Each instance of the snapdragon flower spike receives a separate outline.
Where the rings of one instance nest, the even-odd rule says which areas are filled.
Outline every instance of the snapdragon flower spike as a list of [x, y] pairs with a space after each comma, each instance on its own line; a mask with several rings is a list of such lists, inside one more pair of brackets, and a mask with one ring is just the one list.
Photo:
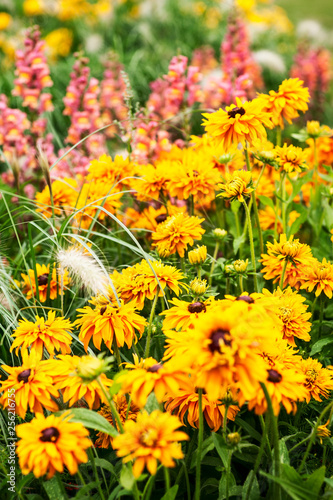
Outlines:
[[291, 77], [303, 80], [304, 86], [308, 88], [311, 98], [309, 105], [309, 110], [306, 115], [306, 119], [319, 118], [322, 116], [325, 99], [325, 94], [329, 91], [331, 59], [329, 51], [322, 48], [311, 48], [303, 43], [299, 45], [298, 50], [295, 56], [293, 65], [290, 72]]
[[251, 53], [245, 24], [237, 15], [233, 14], [229, 17], [227, 32], [221, 46], [221, 56], [224, 87], [229, 92], [225, 97], [225, 104], [229, 104], [234, 101], [235, 97], [244, 97], [248, 99], [254, 98], [256, 94], [255, 91], [263, 86], [260, 67], [254, 60]]
[[[115, 53], [112, 52], [105, 64], [105, 69], [102, 82], [101, 80], [100, 103], [102, 119], [104, 125], [111, 123], [116, 120], [122, 123], [122, 127], [126, 133], [128, 126], [126, 122], [128, 111], [124, 98], [126, 90], [126, 86], [121, 73], [123, 69], [123, 65], [119, 62]], [[107, 137], [113, 138], [118, 128], [115, 125], [111, 125], [106, 131]]]
[[135, 126], [132, 145], [132, 154], [135, 161], [141, 164], [146, 164], [150, 161], [156, 159], [162, 151], [169, 151], [171, 148], [170, 135], [168, 131], [162, 130], [159, 123], [150, 116], [145, 117], [141, 112], [134, 124]]
[[24, 50], [17, 50], [16, 55], [16, 69], [15, 74], [17, 77], [14, 81], [15, 86], [12, 92], [13, 96], [20, 96], [23, 100], [23, 106], [28, 108], [32, 111], [36, 111], [40, 115], [46, 111], [51, 111], [53, 107], [50, 93], [42, 93], [45, 88], [51, 87], [53, 83], [50, 77], [50, 72], [45, 55], [45, 42], [40, 39], [41, 33], [35, 25], [26, 32], [25, 46]]

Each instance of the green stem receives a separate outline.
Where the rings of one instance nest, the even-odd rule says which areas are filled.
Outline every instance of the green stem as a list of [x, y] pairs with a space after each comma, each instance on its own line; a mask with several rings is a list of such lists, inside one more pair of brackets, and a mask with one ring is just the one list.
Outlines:
[[272, 452], [269, 440], [268, 433], [268, 421], [266, 424], [262, 415], [259, 415], [259, 419], [261, 424], [262, 432], [264, 434], [266, 434], [266, 438], [265, 438], [268, 454], [270, 459], [272, 460]]
[[220, 244], [218, 240], [215, 245], [215, 246], [212, 263], [211, 266], [209, 278], [209, 286], [211, 286], [213, 274], [215, 266], [217, 256]]
[[119, 350], [117, 343], [116, 338], [114, 338], [113, 345], [114, 350], [116, 357], [116, 358], [118, 365], [119, 370], [123, 370], [121, 358]]
[[98, 490], [101, 500], [105, 500], [105, 497], [101, 488], [96, 466], [94, 456], [90, 449], [89, 448], [88, 452], [92, 466], [96, 482], [97, 483], [96, 486]]
[[185, 266], [185, 258], [183, 257], [181, 257], [181, 268], [184, 275], [185, 275], [186, 271]]
[[[278, 427], [278, 420], [274, 413], [272, 402], [270, 396], [264, 383], [260, 383], [265, 396], [267, 402], [268, 412], [270, 416], [271, 426], [273, 434], [274, 452], [274, 477], [279, 478], [281, 473], [280, 462], [279, 436]], [[281, 491], [280, 486], [277, 482], [273, 482], [273, 496], [274, 500], [281, 500]]]
[[232, 452], [230, 449], [228, 452], [227, 466], [226, 475], [226, 500], [229, 500], [229, 482], [231, 466]]
[[236, 226], [236, 232], [238, 238], [241, 235], [240, 224], [238, 210], [234, 214]]
[[106, 389], [100, 377], [97, 377], [97, 381], [104, 395], [107, 400], [111, 410], [112, 414], [114, 417], [118, 425], [119, 429], [119, 430], [123, 434], [124, 430], [119, 414], [113, 401], [112, 398]]
[[252, 265], [254, 273], [254, 286], [255, 292], [259, 292], [257, 279], [256, 272], [256, 262], [254, 248], [253, 233], [252, 229], [251, 216], [247, 205], [244, 201], [243, 203], [246, 214], [248, 225], [249, 238], [251, 254]]
[[294, 446], [289, 450], [289, 454], [299, 447], [300, 446], [302, 445], [310, 439], [310, 436], [308, 436]]
[[83, 486], [87, 485], [86, 484], [82, 475], [81, 470], [80, 472], [79, 467], [77, 473], [77, 474]]
[[280, 126], [278, 126], [276, 132], [276, 144], [277, 146], [281, 146], [282, 138], [282, 131]]
[[201, 265], [198, 265], [197, 270], [198, 279], [201, 280]]
[[281, 173], [280, 184], [281, 204], [282, 215], [282, 219], [283, 233], [287, 234], [286, 212], [286, 208], [285, 191], [285, 186], [286, 174], [284, 171]]
[[155, 310], [158, 298], [159, 293], [159, 289], [158, 289], [155, 296], [152, 306], [150, 315], [149, 320], [147, 335], [147, 338], [145, 350], [145, 358], [149, 357], [150, 346], [152, 329], [152, 325], [155, 313]]
[[196, 476], [195, 493], [194, 500], [200, 500], [201, 484], [201, 458], [203, 439], [203, 421], [202, 400], [202, 396], [203, 390], [198, 388], [198, 393], [199, 415], [199, 419], [198, 442], [197, 455], [196, 472]]
[[322, 338], [321, 337], [322, 331], [322, 326], [324, 314], [325, 299], [323, 294], [321, 294], [320, 297], [320, 307], [319, 324], [319, 328], [318, 339]]
[[248, 488], [246, 494], [245, 500], [249, 500], [251, 496], [251, 492], [254, 481], [257, 473], [259, 469], [264, 451], [266, 441], [267, 437], [267, 427], [264, 422], [263, 425], [263, 434], [261, 440], [260, 446], [253, 470], [253, 473], [249, 482]]
[[166, 492], [167, 494], [170, 488], [170, 479], [169, 472], [168, 468], [164, 466], [165, 483]]
[[239, 275], [239, 280], [240, 294], [244, 293], [243, 292], [243, 276], [241, 275]]
[[252, 192], [252, 197], [254, 210], [254, 214], [258, 232], [259, 242], [260, 251], [260, 255], [264, 253], [264, 248], [262, 232], [260, 224], [259, 215], [258, 209], [255, 196], [255, 191]]
[[307, 459], [311, 450], [313, 444], [316, 438], [317, 434], [317, 430], [321, 422], [326, 414], [327, 413], [333, 408], [333, 401], [328, 405], [326, 406], [319, 416], [314, 427], [310, 436], [309, 444], [308, 445], [298, 470], [298, 473], [300, 473], [304, 467]]
[[314, 137], [313, 142], [314, 140], [314, 161], [315, 179], [315, 190], [317, 190], [318, 180], [318, 158], [317, 145], [317, 141]]
[[280, 282], [280, 286], [281, 290], [283, 290], [284, 284], [284, 282], [285, 274], [288, 262], [286, 258], [283, 264], [282, 272]]

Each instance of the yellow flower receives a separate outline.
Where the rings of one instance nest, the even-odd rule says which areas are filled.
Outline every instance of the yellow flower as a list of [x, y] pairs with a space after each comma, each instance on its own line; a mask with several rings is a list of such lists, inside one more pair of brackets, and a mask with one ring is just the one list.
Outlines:
[[[306, 299], [296, 291], [293, 291], [290, 286], [282, 291], [279, 287], [272, 293], [265, 289], [263, 289], [263, 298], [260, 303], [265, 306], [270, 307], [277, 315], [281, 322], [281, 331], [283, 338], [287, 340], [290, 345], [296, 346], [294, 336], [307, 342], [311, 340], [309, 333], [311, 329], [311, 323], [308, 321], [311, 317], [311, 313], [307, 312], [308, 306], [304, 304]], [[264, 299], [268, 297], [268, 301]]]
[[70, 416], [66, 413], [59, 417], [52, 415], [46, 417], [39, 413], [31, 422], [22, 424], [16, 427], [16, 431], [17, 435], [20, 439], [17, 445], [17, 452], [19, 459], [19, 463], [21, 470], [24, 475], [29, 474], [31, 471], [36, 477], [40, 477], [47, 473], [47, 479], [52, 478], [56, 472], [62, 473], [65, 465], [71, 475], [77, 474], [79, 464], [88, 462], [88, 458], [85, 450], [91, 446], [92, 444], [89, 438], [89, 431], [85, 429], [81, 423], [74, 423], [69, 421]]
[[274, 239], [274, 243], [268, 242], [267, 245], [267, 254], [262, 254], [261, 261], [264, 267], [261, 272], [264, 273], [264, 278], [268, 280], [273, 278], [275, 284], [281, 278], [282, 272], [285, 262], [287, 262], [285, 271], [283, 287], [287, 284], [293, 287], [299, 287], [300, 281], [303, 277], [305, 268], [313, 264], [315, 260], [312, 255], [311, 248], [306, 244], [300, 243], [300, 241], [292, 236], [287, 240], [286, 234], [281, 234], [278, 242]]
[[145, 411], [138, 414], [137, 421], [127, 421], [124, 425], [125, 432], [116, 437], [113, 442], [113, 446], [117, 451], [117, 455], [123, 458], [124, 464], [134, 459], [133, 473], [136, 478], [140, 476], [146, 466], [150, 474], [155, 475], [157, 468], [157, 459], [166, 467], [175, 467], [174, 459], [180, 459], [184, 457], [180, 444], [176, 441], [183, 440], [189, 440], [188, 436], [183, 432], [175, 430], [182, 425], [177, 417], [172, 415], [155, 410], [150, 415]]
[[59, 28], [52, 31], [45, 36], [46, 47], [50, 54], [51, 59], [55, 60], [59, 57], [66, 57], [70, 52], [71, 47], [73, 42], [73, 34], [69, 29], [65, 28]]
[[[95, 360], [95, 357], [89, 356], [85, 356], [81, 357], [73, 355], [59, 355], [57, 360], [50, 360], [56, 388], [62, 391], [64, 402], [72, 406], [83, 397], [90, 408], [95, 409], [99, 408], [101, 402], [107, 404], [107, 400], [97, 380], [90, 381], [83, 379], [80, 374], [84, 369], [84, 365], [91, 366], [91, 362]], [[112, 381], [107, 378], [104, 374], [100, 374], [99, 378], [106, 389], [112, 385]]]
[[[57, 273], [56, 266], [53, 264], [52, 275], [49, 283], [50, 264], [46, 265], [41, 265], [37, 263], [36, 266], [39, 297], [40, 302], [44, 303], [47, 299], [48, 289], [49, 286], [50, 294], [50, 299], [52, 300], [56, 298], [61, 289], [61, 281], [59, 277], [57, 281]], [[20, 274], [23, 279], [22, 288], [23, 293], [26, 294], [27, 299], [30, 299], [34, 296], [36, 296], [36, 290], [35, 273], [33, 269], [28, 269], [28, 275]], [[63, 277], [63, 285], [65, 290], [70, 281], [67, 270], [65, 270]]]
[[158, 291], [159, 296], [163, 296], [163, 291], [167, 287], [178, 296], [180, 292], [181, 288], [188, 288], [181, 280], [185, 277], [176, 267], [165, 265], [160, 261], [154, 261], [149, 264], [144, 259], [139, 263], [125, 269], [121, 274], [116, 271], [110, 276], [122, 298], [126, 303], [133, 300], [137, 308], [141, 310], [144, 306], [145, 297], [149, 300], [153, 300]]
[[44, 12], [43, 4], [42, 0], [24, 0], [23, 7], [24, 14], [27, 16], [35, 16], [42, 15]]
[[102, 374], [106, 372], [109, 368], [109, 362], [114, 358], [109, 358], [103, 359], [103, 353], [98, 356], [83, 356], [79, 362], [76, 367], [76, 373], [81, 379], [84, 383], [90, 383], [97, 379]]
[[134, 180], [132, 182], [133, 188], [137, 191], [136, 195], [139, 201], [144, 201], [159, 200], [160, 195], [163, 194], [167, 195], [167, 184], [170, 178], [172, 167], [172, 162], [165, 160], [161, 160], [156, 162], [154, 166], [149, 164], [147, 165], [140, 165], [140, 169], [138, 173], [142, 179]]
[[177, 252], [181, 257], [184, 257], [184, 253], [189, 244], [191, 247], [194, 243], [194, 240], [200, 240], [205, 231], [201, 226], [201, 223], [205, 220], [194, 216], [190, 217], [180, 212], [179, 214], [169, 217], [157, 227], [156, 231], [153, 233], [152, 238], [159, 254], [164, 257], [171, 255]]
[[58, 392], [54, 387], [54, 381], [48, 360], [40, 361], [33, 352], [29, 355], [25, 353], [22, 357], [24, 362], [18, 367], [13, 367], [2, 365], [2, 369], [9, 374], [7, 379], [1, 382], [0, 389], [1, 396], [0, 401], [1, 407], [11, 409], [10, 395], [15, 389], [15, 411], [23, 420], [29, 408], [31, 413], [43, 413], [43, 408], [52, 411], [58, 411], [58, 405], [52, 398], [59, 398]]
[[[71, 213], [78, 197], [78, 194], [76, 190], [77, 186], [77, 182], [73, 179], [67, 178], [63, 178], [65, 179], [53, 181], [51, 186], [53, 199], [54, 210], [54, 214], [59, 216]], [[37, 205], [36, 211], [41, 213], [48, 218], [52, 217], [52, 204], [49, 186], [46, 186], [42, 192], [36, 194], [35, 199], [36, 207]]]
[[[165, 405], [165, 409], [169, 412], [178, 416], [183, 424], [186, 425], [186, 421], [191, 427], [198, 428], [199, 426], [199, 415], [198, 392], [193, 381], [191, 391], [182, 389], [182, 388], [166, 397]], [[225, 414], [225, 405], [221, 404], [220, 400], [212, 400], [208, 398], [207, 394], [203, 393], [202, 396], [202, 405], [203, 415], [209, 427], [215, 432], [222, 427]], [[227, 419], [234, 420], [239, 410], [239, 408], [235, 405], [228, 406]]]
[[[271, 399], [275, 416], [279, 414], [282, 404], [288, 413], [292, 412], [295, 413], [297, 409], [296, 401], [303, 401], [306, 397], [307, 391], [304, 385], [305, 378], [303, 373], [287, 367], [282, 364], [276, 363], [274, 366], [267, 369], [266, 379], [264, 382]], [[261, 387], [260, 387], [254, 398], [248, 402], [249, 411], [254, 408], [255, 413], [260, 415], [267, 411], [267, 401], [264, 393]]]
[[226, 151], [234, 144], [242, 143], [244, 146], [247, 142], [251, 145], [255, 139], [264, 139], [267, 135], [264, 127], [271, 127], [270, 114], [263, 110], [263, 103], [259, 98], [248, 102], [244, 102], [236, 96], [236, 106], [233, 104], [224, 110], [220, 109], [216, 112], [212, 113], [204, 113], [202, 117], [206, 118], [203, 124], [208, 134], [221, 143]]
[[218, 241], [223, 241], [226, 237], [228, 234], [229, 233], [225, 230], [220, 228], [215, 228], [212, 233], [213, 233], [213, 237]]
[[179, 199], [187, 199], [193, 195], [194, 201], [200, 202], [201, 198], [207, 197], [213, 199], [215, 195], [216, 184], [220, 181], [220, 173], [215, 167], [215, 163], [212, 158], [200, 151], [191, 148], [183, 150], [183, 155], [181, 161], [172, 163], [170, 174], [171, 173], [167, 186], [171, 196], [175, 196]]
[[[278, 218], [276, 217], [276, 213], [274, 209], [268, 205], [263, 209], [259, 210], [259, 219], [262, 230], [267, 230], [271, 229], [274, 230], [276, 224], [277, 233], [279, 234], [283, 232], [283, 227], [281, 217], [281, 209], [278, 210]], [[300, 215], [297, 211], [293, 210], [289, 213], [288, 220], [288, 226], [291, 227], [293, 223]]]
[[121, 373], [116, 380], [122, 385], [121, 392], [130, 394], [135, 404], [141, 408], [145, 405], [149, 395], [153, 390], [158, 401], [161, 402], [166, 394], [181, 387], [185, 388], [189, 388], [190, 380], [188, 374], [182, 369], [172, 360], [163, 364], [151, 357], [139, 360], [137, 355], [133, 355], [134, 359], [134, 364], [126, 363], [125, 367], [131, 371]]
[[191, 251], [189, 251], [188, 256], [190, 264], [195, 265], [203, 264], [205, 261], [207, 257], [207, 246], [203, 245]]
[[118, 186], [122, 184], [128, 184], [130, 180], [125, 180], [126, 177], [131, 177], [134, 173], [134, 167], [128, 158], [124, 158], [120, 155], [116, 155], [114, 161], [110, 156], [103, 154], [96, 160], [92, 160], [88, 168], [89, 173], [86, 177], [88, 181], [102, 179], [109, 183], [111, 185], [117, 182]]
[[284, 118], [290, 125], [293, 119], [299, 116], [298, 111], [306, 112], [308, 108], [308, 103], [310, 99], [309, 89], [302, 86], [304, 82], [296, 78], [290, 78], [282, 82], [279, 87], [278, 92], [271, 90], [268, 95], [264, 94], [259, 94], [258, 99], [261, 99], [263, 104], [264, 110], [268, 113], [270, 113], [272, 125], [266, 125], [270, 128], [279, 126], [284, 130]]
[[323, 366], [318, 360], [310, 358], [306, 359], [300, 359], [299, 366], [300, 370], [304, 373], [305, 377], [305, 386], [308, 391], [306, 398], [307, 403], [309, 403], [312, 396], [316, 401], [322, 401], [321, 396], [325, 398], [329, 398], [330, 394], [333, 389], [333, 373], [328, 369], [323, 367]]
[[[139, 410], [139, 408], [131, 401], [128, 403], [124, 395], [116, 395], [112, 398], [122, 423], [123, 425], [127, 420], [136, 421]], [[95, 443], [95, 447], [105, 448], [109, 448], [113, 442], [113, 438], [108, 434], [101, 432], [97, 432], [97, 439]], [[109, 406], [105, 405], [97, 412], [105, 418], [116, 428], [120, 431], [118, 424], [115, 420], [111, 410]], [[127, 407], [130, 403], [130, 408]]]
[[163, 323], [163, 329], [166, 330], [174, 329], [178, 330], [182, 329], [193, 328], [195, 320], [201, 315], [206, 313], [207, 309], [209, 310], [212, 305], [215, 299], [211, 298], [203, 302], [197, 301], [191, 303], [177, 299], [176, 298], [168, 302], [174, 306], [172, 307], [160, 313], [160, 314], [165, 316]]
[[315, 138], [319, 137], [321, 131], [321, 127], [319, 122], [317, 121], [307, 121], [306, 126], [306, 130], [309, 136], [313, 138]]
[[5, 12], [0, 12], [0, 31], [3, 30], [7, 29], [10, 24], [12, 20], [11, 15]]
[[70, 346], [72, 341], [70, 333], [74, 328], [69, 319], [62, 317], [56, 318], [56, 313], [53, 311], [49, 311], [47, 320], [43, 317], [35, 316], [35, 323], [25, 319], [19, 321], [19, 325], [12, 335], [15, 339], [10, 349], [11, 353], [16, 347], [16, 354], [17, 356], [20, 346], [22, 355], [28, 352], [29, 346], [31, 352], [35, 352], [37, 356], [41, 359], [43, 355], [43, 349], [45, 348], [52, 358], [56, 351], [67, 354], [71, 352]]
[[333, 265], [329, 262], [324, 257], [322, 262], [315, 260], [312, 265], [306, 268], [303, 275], [301, 289], [305, 289], [311, 293], [316, 287], [315, 296], [317, 297], [323, 292], [328, 298], [332, 299], [333, 283]]
[[131, 348], [133, 341], [137, 341], [135, 330], [139, 330], [140, 338], [146, 325], [146, 320], [136, 313], [135, 305], [132, 303], [117, 305], [108, 304], [100, 306], [93, 309], [89, 306], [76, 310], [81, 315], [73, 324], [81, 327], [80, 331], [79, 338], [84, 344], [86, 352], [91, 338], [96, 348], [100, 350], [102, 339], [107, 347], [112, 353], [112, 345], [115, 339], [118, 347], [123, 347], [125, 342], [129, 349]]
[[243, 170], [234, 171], [232, 174], [226, 174], [226, 182], [218, 185], [222, 192], [217, 196], [221, 196], [231, 201], [238, 199], [238, 201], [243, 202], [245, 201], [244, 197], [250, 196], [251, 193], [254, 189], [251, 187], [252, 183], [252, 177], [250, 172]]
[[245, 260], [247, 261], [241, 260], [240, 259], [233, 262], [233, 264], [234, 270], [238, 273], [243, 274], [241, 273], [246, 273], [248, 265], [248, 259]]
[[291, 145], [284, 144], [283, 147], [276, 147], [276, 160], [285, 172], [290, 173], [301, 172], [308, 168], [306, 163], [308, 154], [306, 150], [302, 150], [302, 148]]

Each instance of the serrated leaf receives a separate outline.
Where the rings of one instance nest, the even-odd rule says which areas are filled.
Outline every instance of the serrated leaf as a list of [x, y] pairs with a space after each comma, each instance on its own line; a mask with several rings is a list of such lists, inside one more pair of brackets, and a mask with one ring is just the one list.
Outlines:
[[173, 500], [176, 498], [179, 486], [180, 485], [174, 485], [169, 489], [161, 499], [162, 500]]
[[154, 410], [158, 410], [160, 408], [159, 404], [157, 400], [154, 392], [152, 392], [148, 397], [144, 408], [149, 414], [153, 412]]
[[282, 440], [279, 440], [280, 462], [288, 465], [290, 464], [289, 453], [289, 452], [284, 439], [280, 439]]
[[240, 246], [246, 241], [246, 237], [245, 234], [243, 234], [240, 236], [235, 238], [233, 242], [233, 250], [235, 254], [238, 252]]
[[135, 480], [133, 473], [132, 468], [126, 465], [123, 465], [120, 475], [120, 482], [121, 486], [127, 490], [132, 490]]
[[310, 356], [312, 356], [317, 353], [321, 351], [323, 347], [329, 344], [333, 343], [333, 337], [326, 337], [326, 338], [318, 340], [312, 347], [310, 354]]
[[113, 466], [110, 462], [105, 459], [101, 458], [95, 458], [95, 465], [107, 470], [112, 474], [116, 476], [116, 474]]
[[275, 208], [273, 200], [271, 198], [261, 195], [262, 196], [258, 196], [258, 197], [260, 201], [263, 205], [271, 207], [274, 211], [275, 213]]
[[[107, 434], [113, 437], [117, 437], [118, 432], [103, 416], [96, 412], [88, 409], [82, 408], [72, 408], [70, 411], [70, 420], [73, 422], [83, 423], [84, 427], [96, 430]], [[57, 412], [56, 415], [59, 416], [65, 413], [68, 413], [68, 410], [60, 412]]]
[[248, 498], [248, 500], [257, 500], [260, 498], [260, 494], [259, 485], [256, 477], [254, 477], [249, 496], [247, 497], [248, 493], [248, 490], [250, 486], [254, 472], [255, 471], [251, 470], [246, 479], [243, 487], [242, 494], [242, 500], [244, 500]]

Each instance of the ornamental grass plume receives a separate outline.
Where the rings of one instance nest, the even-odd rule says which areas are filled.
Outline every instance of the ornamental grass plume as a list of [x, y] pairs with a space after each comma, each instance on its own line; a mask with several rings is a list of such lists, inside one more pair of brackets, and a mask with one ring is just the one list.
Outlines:
[[124, 424], [124, 433], [117, 436], [113, 442], [113, 447], [116, 451], [118, 456], [123, 457], [124, 464], [134, 459], [133, 471], [134, 477], [138, 478], [141, 474], [146, 466], [151, 475], [155, 475], [157, 470], [157, 464], [159, 460], [166, 467], [174, 467], [175, 463], [174, 459], [180, 459], [184, 457], [179, 440], [188, 440], [189, 438], [186, 433], [176, 430], [182, 425], [179, 419], [175, 416], [168, 413], [164, 413], [159, 410], [154, 410], [150, 415], [145, 411], [138, 414], [136, 422], [129, 420]]
[[74, 246], [67, 249], [59, 249], [56, 257], [60, 270], [61, 275], [65, 269], [78, 285], [84, 287], [89, 295], [101, 295], [108, 296], [108, 288], [110, 285], [110, 279], [106, 273], [106, 272], [92, 255], [82, 247]]
[[93, 445], [89, 437], [89, 431], [80, 423], [75, 423], [68, 420], [70, 419], [69, 412], [60, 416], [50, 415], [46, 417], [39, 413], [31, 422], [22, 424], [16, 427], [17, 435], [20, 439], [17, 445], [17, 452], [19, 459], [19, 464], [23, 474], [26, 475], [32, 472], [37, 478], [43, 476], [47, 473], [47, 479], [52, 478], [56, 472], [62, 473], [65, 465], [71, 475], [77, 474], [79, 463], [86, 463], [88, 460], [86, 449]]

